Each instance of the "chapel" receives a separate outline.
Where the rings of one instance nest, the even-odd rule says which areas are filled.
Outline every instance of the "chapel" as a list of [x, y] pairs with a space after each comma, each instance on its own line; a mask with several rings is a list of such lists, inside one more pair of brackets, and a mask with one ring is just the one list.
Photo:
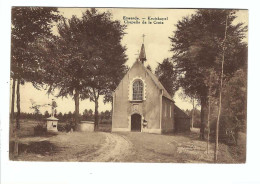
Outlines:
[[[152, 133], [156, 133], [160, 134], [174, 131], [176, 127], [174, 112], [175, 107], [174, 101], [170, 95], [163, 86], [155, 75], [149, 70], [144, 66], [146, 59], [145, 47], [143, 42], [141, 48], [140, 53], [138, 58], [121, 81], [115, 90], [113, 94], [113, 103], [112, 126], [112, 132], [121, 131], [132, 131]], [[188, 130], [189, 128], [189, 121], [188, 123]]]

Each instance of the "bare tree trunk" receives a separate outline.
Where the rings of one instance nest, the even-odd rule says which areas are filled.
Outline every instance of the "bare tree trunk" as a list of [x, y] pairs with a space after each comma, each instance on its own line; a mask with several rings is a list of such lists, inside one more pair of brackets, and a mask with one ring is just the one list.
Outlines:
[[223, 41], [222, 50], [222, 57], [221, 74], [220, 85], [219, 102], [218, 113], [216, 125], [216, 135], [215, 146], [214, 157], [214, 161], [217, 162], [218, 150], [218, 145], [219, 129], [219, 122], [221, 113], [222, 99], [222, 94], [223, 78], [224, 63], [225, 59], [225, 44], [227, 32], [227, 26], [228, 14], [226, 17], [225, 34]]
[[16, 122], [16, 123], [14, 127], [14, 152], [13, 154], [15, 157], [18, 156], [19, 151], [18, 148], [19, 144], [18, 146], [18, 131], [20, 128], [20, 78], [18, 78], [17, 83], [17, 92], [16, 90], [17, 96], [17, 105], [16, 103], [17, 107]]
[[96, 132], [98, 129], [98, 123], [99, 119], [98, 114], [98, 106], [99, 108], [98, 104], [99, 94], [99, 90], [94, 90], [96, 89], [92, 88], [93, 92], [92, 96], [95, 104], [94, 120], [94, 128]]
[[207, 97], [201, 97], [201, 120], [200, 135], [200, 139], [204, 140], [205, 138], [204, 134], [205, 132], [205, 127], [207, 120]]
[[[113, 100], [115, 99], [112, 99], [111, 104], [111, 111], [113, 115]], [[114, 98], [114, 97], [113, 96], [113, 98]]]
[[19, 129], [20, 129], [20, 78], [18, 78], [17, 83], [17, 93], [16, 91], [17, 95], [17, 108], [16, 123], [16, 128]]
[[[79, 94], [78, 90], [75, 90], [74, 98], [75, 104], [75, 126], [76, 126], [78, 125], [79, 121]], [[77, 127], [75, 127], [73, 127], [75, 128]]]
[[194, 116], [195, 112], [194, 114], [195, 107], [194, 103], [195, 103], [194, 97], [192, 100], [193, 107], [192, 112], [192, 116], [191, 127], [193, 130], [194, 120]]
[[13, 78], [12, 89], [12, 95], [11, 108], [10, 123], [12, 123], [14, 116], [14, 110], [15, 96], [15, 90], [16, 80], [17, 79]]
[[18, 135], [16, 126], [14, 126], [14, 149], [13, 156], [16, 157], [18, 156]]
[[94, 121], [95, 125], [95, 130], [98, 130], [98, 119], [99, 121], [98, 112], [98, 98], [95, 98], [95, 123]]
[[210, 131], [210, 113], [211, 99], [211, 72], [210, 74], [209, 87], [209, 91], [208, 95], [209, 93], [208, 106], [208, 115], [207, 130], [207, 155], [209, 151], [209, 145]]

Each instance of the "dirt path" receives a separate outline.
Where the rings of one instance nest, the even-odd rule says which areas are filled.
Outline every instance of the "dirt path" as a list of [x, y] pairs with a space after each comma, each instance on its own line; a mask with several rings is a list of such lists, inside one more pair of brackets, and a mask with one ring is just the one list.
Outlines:
[[[113, 133], [103, 132], [74, 132], [72, 133], [60, 133], [57, 135], [49, 137], [25, 137], [20, 139], [19, 147], [20, 152], [17, 158], [10, 157], [11, 160], [32, 161], [47, 161], [96, 162], [135, 162], [178, 163], [213, 163], [213, 158], [214, 144], [210, 145], [209, 155], [206, 151], [206, 142], [199, 140], [198, 136], [196, 133], [161, 135], [136, 132]], [[220, 163], [237, 163], [233, 159], [226, 145], [220, 144], [220, 149], [219, 153]], [[236, 159], [239, 163], [244, 161], [241, 159]], [[237, 149], [232, 151], [237, 152]], [[241, 155], [245, 155], [243, 152]]]
[[124, 161], [125, 157], [126, 157], [130, 154], [131, 154], [132, 147], [132, 143], [126, 138], [122, 136], [115, 134], [102, 132], [103, 135], [106, 136], [105, 142], [106, 143], [102, 144], [101, 148], [92, 154], [85, 157], [79, 158], [79, 161], [86, 161], [86, 160], [94, 162], [117, 162]]

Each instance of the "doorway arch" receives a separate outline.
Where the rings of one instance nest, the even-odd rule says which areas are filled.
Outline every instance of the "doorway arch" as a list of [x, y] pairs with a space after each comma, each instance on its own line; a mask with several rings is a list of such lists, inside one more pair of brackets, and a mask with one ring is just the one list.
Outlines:
[[140, 114], [134, 113], [136, 114], [132, 114], [131, 117], [131, 131], [140, 132], [141, 132], [141, 124], [142, 116]]

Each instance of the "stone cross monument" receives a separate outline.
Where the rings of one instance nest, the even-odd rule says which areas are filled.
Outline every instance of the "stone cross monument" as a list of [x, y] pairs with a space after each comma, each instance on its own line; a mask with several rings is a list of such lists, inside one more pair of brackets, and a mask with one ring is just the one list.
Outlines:
[[53, 98], [52, 101], [52, 105], [51, 103], [52, 109], [51, 117], [47, 118], [47, 131], [50, 132], [56, 132], [58, 131], [57, 127], [58, 123], [58, 119], [54, 117], [55, 107], [56, 109], [57, 105], [55, 101], [54, 100]]

